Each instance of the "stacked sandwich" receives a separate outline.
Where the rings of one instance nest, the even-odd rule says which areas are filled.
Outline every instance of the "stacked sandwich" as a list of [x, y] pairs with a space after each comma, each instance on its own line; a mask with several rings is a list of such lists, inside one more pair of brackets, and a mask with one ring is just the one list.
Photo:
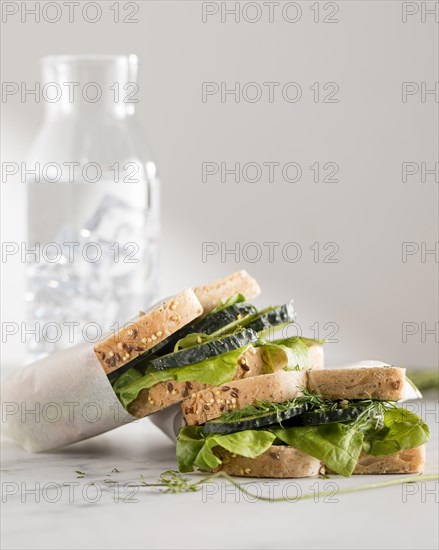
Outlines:
[[296, 397], [284, 399], [282, 388], [274, 385], [268, 400], [264, 391], [261, 399], [260, 391], [264, 386], [264, 380], [237, 382], [233, 391], [237, 395], [236, 408], [224, 414], [212, 405], [207, 411], [203, 405], [231, 393], [225, 386], [199, 392], [183, 402], [183, 412], [187, 426], [181, 430], [177, 445], [177, 455], [181, 471], [191, 471], [196, 467], [205, 471], [222, 470], [232, 475], [259, 477], [302, 477], [313, 476], [329, 471], [345, 476], [353, 474], [408, 473], [421, 472], [425, 458], [424, 443], [429, 439], [429, 429], [420, 417], [405, 409], [399, 408], [394, 403], [402, 398], [405, 379], [405, 369], [394, 367], [362, 367], [325, 370], [303, 370], [296, 373]]
[[[172, 406], [181, 407], [186, 426], [181, 429], [177, 443], [177, 458], [181, 472], [222, 470], [232, 475], [259, 477], [295, 477], [314, 476], [327, 470], [346, 476], [356, 473], [405, 473], [421, 471], [424, 461], [424, 444], [429, 438], [428, 428], [420, 417], [394, 404], [403, 397], [406, 370], [395, 367], [323, 370], [322, 341], [298, 336], [287, 336], [296, 319], [292, 302], [260, 310], [248, 301], [258, 296], [261, 288], [246, 272], [239, 272], [214, 283], [186, 291], [160, 304], [96, 346], [95, 351], [121, 403], [134, 416], [140, 418]], [[274, 338], [273, 333], [281, 330], [281, 338]]]

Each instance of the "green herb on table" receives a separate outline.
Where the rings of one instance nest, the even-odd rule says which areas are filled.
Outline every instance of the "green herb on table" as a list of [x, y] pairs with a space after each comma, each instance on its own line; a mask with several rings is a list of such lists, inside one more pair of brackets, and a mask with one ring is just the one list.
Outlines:
[[[242, 484], [236, 481], [233, 477], [221, 472], [214, 473], [194, 483], [190, 478], [182, 476], [178, 471], [171, 470], [162, 473], [158, 481], [154, 483], [147, 483], [142, 475], [140, 486], [150, 488], [156, 487], [166, 489], [162, 492], [174, 494], [199, 491], [205, 483], [209, 483], [215, 480], [222, 479], [230, 483], [245, 495], [260, 501], [271, 502], [295, 502], [304, 500], [315, 499], [316, 495], [315, 492], [306, 493], [296, 498], [281, 497], [277, 498], [260, 496], [260, 494], [254, 494], [246, 488], [246, 484]], [[338, 495], [368, 490], [377, 489], [400, 485], [407, 483], [415, 483], [429, 481], [438, 481], [439, 475], [419, 475], [408, 477], [402, 475], [400, 478], [361, 485], [351, 486], [339, 489], [334, 493], [334, 489], [319, 492], [319, 498], [330, 497]], [[251, 482], [253, 486], [255, 482]]]
[[174, 470], [167, 470], [161, 474], [159, 480], [155, 483], [149, 483], [145, 481], [143, 476], [141, 476], [141, 481], [140, 485], [146, 487], [163, 487], [165, 493], [174, 493], [193, 492], [198, 490], [201, 488], [200, 484], [203, 481], [196, 483], [191, 483], [189, 479], [184, 477]]

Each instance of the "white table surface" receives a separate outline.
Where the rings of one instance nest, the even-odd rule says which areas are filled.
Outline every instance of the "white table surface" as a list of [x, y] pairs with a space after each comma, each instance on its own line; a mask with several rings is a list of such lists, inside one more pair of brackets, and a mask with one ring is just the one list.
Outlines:
[[[224, 482], [208, 485], [204, 491], [181, 494], [161, 494], [156, 490], [143, 488], [130, 496], [123, 484], [130, 482], [138, 483], [141, 475], [153, 482], [164, 470], [176, 467], [173, 443], [146, 419], [90, 440], [72, 445], [57, 452], [32, 455], [9, 443], [2, 444], [2, 549], [100, 549], [147, 548], [156, 549], [241, 548], [422, 549], [438, 548], [438, 485], [434, 480], [417, 485], [401, 485], [363, 492], [335, 495], [331, 498], [279, 503], [255, 502], [239, 493]], [[269, 485], [270, 481], [258, 480], [262, 489], [280, 497], [288, 484], [289, 495], [337, 487], [343, 487], [396, 478], [401, 476], [368, 476], [345, 479], [334, 476], [330, 479], [313, 479], [282, 481]], [[438, 455], [438, 420], [437, 403], [429, 402], [428, 410], [436, 409], [436, 415], [429, 413], [428, 418], [432, 431], [425, 474], [437, 473]], [[114, 487], [103, 481], [111, 478], [119, 483]], [[85, 471], [85, 477], [77, 478], [76, 470]], [[116, 467], [121, 473], [111, 473]], [[259, 490], [253, 483], [251, 490]]]

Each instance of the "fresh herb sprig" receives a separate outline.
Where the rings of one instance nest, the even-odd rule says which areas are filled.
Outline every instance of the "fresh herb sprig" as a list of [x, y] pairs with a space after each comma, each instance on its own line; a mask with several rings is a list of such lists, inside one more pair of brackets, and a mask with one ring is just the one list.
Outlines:
[[393, 403], [385, 401], [365, 400], [357, 400], [353, 401], [341, 400], [337, 401], [325, 399], [318, 395], [312, 394], [303, 388], [302, 395], [281, 403], [274, 403], [262, 400], [243, 408], [224, 413], [220, 418], [222, 422], [236, 422], [250, 418], [255, 418], [271, 414], [276, 414], [278, 419], [278, 423], [281, 423], [281, 414], [304, 405], [308, 405], [308, 411], [317, 412], [328, 412], [347, 407], [360, 409], [361, 411], [355, 420], [350, 421], [351, 426], [360, 429], [369, 425], [372, 420], [377, 428], [382, 422], [384, 414], [389, 408], [396, 407]]
[[268, 414], [276, 414], [280, 415], [280, 413], [285, 412], [301, 404], [297, 398], [281, 403], [274, 403], [260, 400], [253, 404], [240, 409], [236, 409], [221, 415], [220, 420], [226, 422], [235, 422], [251, 417], [255, 417], [264, 416]]
[[[151, 488], [156, 487], [165, 489], [162, 492], [175, 494], [199, 491], [203, 485], [218, 479], [222, 479], [230, 483], [245, 495], [259, 501], [270, 502], [295, 502], [305, 500], [314, 499], [316, 495], [315, 492], [306, 493], [294, 498], [284, 497], [275, 498], [261, 496], [259, 492], [255, 494], [247, 489], [245, 484], [239, 483], [231, 476], [223, 472], [217, 472], [211, 475], [205, 477], [194, 483], [187, 477], [182, 476], [178, 471], [171, 470], [162, 473], [158, 481], [154, 483], [147, 483], [142, 476], [140, 486]], [[429, 481], [435, 481], [439, 479], [439, 475], [417, 475], [408, 477], [404, 476], [394, 479], [373, 483], [352, 486], [341, 488], [336, 491], [336, 495], [383, 488], [408, 483], [415, 483]], [[334, 490], [319, 491], [319, 497], [334, 496]]]
[[176, 493], [193, 492], [198, 491], [201, 487], [202, 480], [196, 483], [192, 483], [189, 479], [184, 477], [178, 472], [174, 470], [167, 470], [161, 474], [159, 480], [154, 483], [147, 483], [142, 475], [141, 478], [140, 486], [147, 487], [162, 487], [165, 489], [161, 492], [170, 493]]

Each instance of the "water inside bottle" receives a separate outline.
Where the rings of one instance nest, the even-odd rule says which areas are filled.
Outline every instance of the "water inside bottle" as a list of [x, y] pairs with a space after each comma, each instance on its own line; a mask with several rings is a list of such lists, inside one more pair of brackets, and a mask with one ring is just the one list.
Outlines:
[[34, 322], [37, 328], [35, 336], [28, 344], [30, 358], [35, 359], [83, 340], [95, 342], [149, 306], [157, 297], [158, 216], [156, 207], [150, 199], [151, 186], [142, 181], [127, 184], [104, 181], [96, 183], [28, 183], [28, 249], [36, 252], [27, 255], [29, 283], [27, 297], [30, 313], [30, 323]]

